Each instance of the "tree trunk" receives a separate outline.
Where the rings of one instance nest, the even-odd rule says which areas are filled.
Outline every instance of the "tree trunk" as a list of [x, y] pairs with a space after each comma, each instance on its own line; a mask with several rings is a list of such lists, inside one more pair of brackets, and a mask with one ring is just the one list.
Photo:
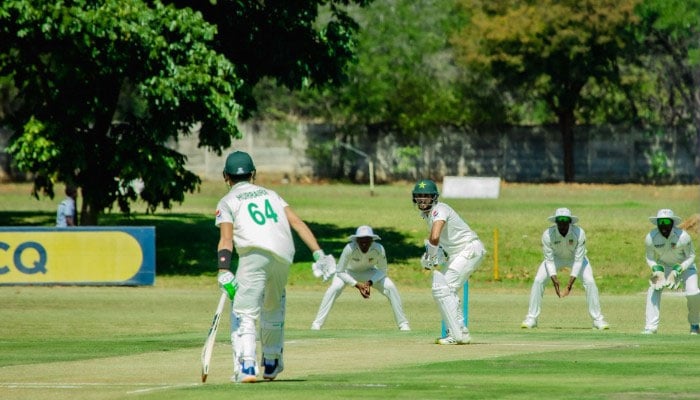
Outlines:
[[563, 165], [564, 181], [570, 183], [575, 181], [575, 167], [574, 162], [575, 158], [574, 149], [574, 109], [569, 110], [564, 110], [558, 114], [559, 128], [562, 135]]
[[700, 183], [700, 89], [696, 88], [694, 94], [695, 106], [693, 112], [693, 117], [694, 125], [696, 133], [695, 152], [695, 157], [696, 183]]
[[90, 192], [83, 187], [81, 191], [83, 196], [81, 209], [80, 216], [80, 221], [79, 225], [86, 226], [94, 226], [98, 225], [98, 219], [101, 209], [90, 200], [94, 198], [90, 194]]

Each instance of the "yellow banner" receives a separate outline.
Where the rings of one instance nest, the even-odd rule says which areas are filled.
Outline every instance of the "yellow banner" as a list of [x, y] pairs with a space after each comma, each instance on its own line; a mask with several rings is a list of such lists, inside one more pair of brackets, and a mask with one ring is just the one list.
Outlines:
[[[154, 261], [154, 233], [152, 241], [144, 240], [143, 235], [133, 235], [128, 232], [128, 228], [119, 228], [119, 230], [89, 229], [68, 229], [34, 230], [0, 230], [0, 284], [35, 284], [58, 283], [91, 284], [152, 284], [155, 272]], [[145, 260], [145, 254], [149, 260]]]

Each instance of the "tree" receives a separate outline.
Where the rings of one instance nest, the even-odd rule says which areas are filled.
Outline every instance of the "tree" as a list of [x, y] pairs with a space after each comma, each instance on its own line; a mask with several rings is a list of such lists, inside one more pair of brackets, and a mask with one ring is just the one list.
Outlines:
[[564, 181], [571, 182], [575, 181], [574, 156], [574, 129], [576, 122], [576, 113], [584, 87], [592, 83], [600, 85], [615, 84], [619, 81], [618, 58], [632, 41], [628, 34], [628, 27], [637, 20], [633, 10], [638, 0], [513, 0], [494, 2], [486, 0], [460, 0], [469, 17], [465, 27], [452, 37], [452, 42], [459, 52], [459, 60], [470, 68], [487, 71], [497, 79], [501, 90], [512, 94], [522, 100], [543, 101], [556, 118], [562, 137]]
[[279, 84], [291, 89], [298, 89], [305, 86], [322, 87], [326, 85], [335, 86], [345, 81], [348, 64], [355, 60], [356, 35], [359, 27], [346, 9], [353, 5], [364, 8], [374, 0], [305, 0], [301, 1], [273, 0], [269, 1], [251, 0], [234, 1], [228, 0], [167, 0], [179, 6], [191, 7], [201, 13], [207, 21], [217, 26], [218, 30], [213, 47], [236, 65], [236, 69], [243, 82], [236, 94], [238, 103], [243, 105], [242, 115], [248, 118], [258, 105], [252, 90], [260, 80], [267, 77]]
[[[326, 76], [323, 63], [334, 58], [334, 51], [344, 54], [338, 66], [350, 56], [352, 27], [350, 21], [330, 22], [331, 29], [299, 38], [303, 42], [292, 53], [276, 54], [282, 44], [269, 48], [263, 47], [282, 37], [285, 24], [294, 19], [295, 13], [285, 14], [286, 9], [297, 10], [302, 3], [311, 11], [320, 4], [345, 4], [349, 1], [310, 0], [305, 2], [224, 2], [210, 12], [219, 16], [218, 23], [231, 23], [245, 39], [237, 38], [226, 26], [217, 37], [217, 27], [205, 21], [201, 13], [156, 1], [134, 0], [5, 0], [0, 5], [0, 76], [10, 76], [17, 93], [5, 122], [15, 130], [9, 150], [18, 168], [34, 174], [34, 194], [53, 195], [54, 184], [61, 181], [81, 187], [81, 225], [97, 224], [99, 215], [116, 202], [123, 212], [129, 212], [131, 203], [140, 197], [152, 212], [159, 206], [169, 209], [173, 201], [182, 202], [185, 193], [195, 191], [201, 180], [185, 168], [185, 157], [169, 148], [166, 144], [196, 127], [200, 145], [219, 153], [240, 135], [236, 126], [244, 107], [253, 107], [248, 88], [261, 76], [275, 73], [287, 83], [316, 78], [330, 80], [336, 70]], [[309, 30], [317, 13], [309, 11], [297, 21]], [[246, 51], [237, 52], [234, 43], [247, 42]], [[143, 180], [143, 190], [139, 193], [131, 182]], [[226, 50], [231, 59], [215, 50], [217, 46]], [[316, 64], [320, 51], [329, 52]], [[268, 15], [272, 3], [278, 14]], [[253, 13], [259, 18], [247, 19]], [[273, 71], [269, 64], [281, 69]], [[292, 63], [296, 68], [284, 69]]]
[[644, 0], [636, 10], [641, 20], [636, 28], [642, 51], [637, 57], [636, 62], [644, 66], [646, 71], [652, 71], [656, 79], [655, 89], [648, 97], [657, 101], [652, 102], [665, 111], [660, 113], [665, 117], [662, 122], [669, 126], [688, 127], [696, 136], [695, 166], [697, 179], [700, 179], [700, 0]]
[[9, 149], [18, 168], [35, 174], [35, 195], [42, 191], [52, 197], [54, 182], [61, 181], [80, 186], [82, 199], [81, 224], [97, 224], [99, 214], [116, 202], [125, 213], [138, 195], [129, 182], [140, 178], [145, 185], [140, 195], [153, 211], [159, 204], [168, 209], [173, 201], [182, 201], [185, 191], [193, 191], [200, 179], [184, 168], [185, 158], [164, 146], [168, 140], [176, 140], [179, 132], [187, 132], [198, 122], [203, 123], [199, 133], [200, 144], [216, 149], [230, 145], [232, 137], [239, 135], [236, 124], [239, 107], [233, 99], [238, 80], [231, 63], [207, 47], [216, 30], [191, 10], [179, 10], [156, 3], [152, 8], [139, 0], [97, 2], [82, 0], [70, 2], [8, 0], [2, 3], [0, 14], [2, 60], [0, 75], [10, 75], [19, 91], [16, 101], [19, 108], [8, 119], [16, 132]]

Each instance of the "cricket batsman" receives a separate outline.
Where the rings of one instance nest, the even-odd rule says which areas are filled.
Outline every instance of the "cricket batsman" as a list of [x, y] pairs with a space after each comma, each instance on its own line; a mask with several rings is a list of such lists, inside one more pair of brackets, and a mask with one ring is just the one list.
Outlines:
[[439, 193], [436, 183], [429, 179], [422, 179], [415, 184], [412, 194], [412, 201], [419, 211], [421, 218], [427, 222], [429, 234], [426, 244], [426, 251], [421, 260], [422, 267], [432, 270], [433, 279], [432, 286], [432, 294], [447, 328], [447, 335], [436, 340], [436, 344], [447, 345], [468, 344], [472, 340], [469, 331], [465, 325], [458, 292], [481, 263], [485, 254], [485, 248], [477, 235], [450, 205], [438, 201]]
[[[262, 378], [273, 381], [284, 368], [283, 357], [286, 295], [285, 290], [290, 266], [293, 260], [295, 249], [290, 228], [294, 230], [312, 252], [318, 269], [322, 270], [335, 269], [334, 256], [324, 254], [311, 230], [276, 192], [254, 184], [256, 169], [250, 156], [246, 152], [237, 151], [228, 155], [222, 175], [230, 190], [217, 204], [215, 224], [221, 230], [217, 248], [218, 256], [218, 283], [222, 290], [232, 299], [231, 334], [234, 370], [232, 381], [239, 383], [256, 382], [258, 371], [256, 352], [256, 333], [259, 328], [262, 354], [261, 362], [263, 369]], [[238, 255], [238, 263], [232, 264], [233, 248]]]

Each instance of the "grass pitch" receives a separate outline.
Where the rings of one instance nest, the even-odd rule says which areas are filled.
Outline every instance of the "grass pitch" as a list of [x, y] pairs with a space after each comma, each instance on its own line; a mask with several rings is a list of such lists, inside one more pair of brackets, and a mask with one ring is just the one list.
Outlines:
[[[339, 298], [322, 332], [308, 330], [327, 284], [314, 280], [309, 271], [310, 254], [301, 245], [290, 275], [286, 325], [285, 370], [275, 381], [248, 385], [230, 384], [231, 356], [226, 317], [222, 321], [208, 382], [200, 383], [200, 353], [219, 294], [215, 283], [214, 251], [218, 237], [213, 225], [213, 208], [226, 189], [221, 183], [205, 183], [201, 192], [188, 196], [184, 204], [154, 215], [136, 214], [127, 219], [117, 214], [105, 214], [101, 225], [154, 225], [157, 229], [157, 275], [155, 287], [42, 287], [0, 286], [0, 399], [247, 399], [452, 399], [699, 399], [700, 337], [688, 335], [685, 300], [678, 292], [664, 293], [659, 335], [642, 336], [647, 269], [643, 259], [643, 237], [651, 227], [647, 218], [661, 208], [670, 208], [685, 218], [698, 213], [700, 194], [697, 186], [652, 187], [636, 185], [503, 185], [499, 200], [443, 199], [463, 215], [484, 241], [489, 253], [470, 284], [469, 322], [474, 343], [463, 346], [439, 346], [432, 343], [440, 330], [439, 314], [430, 294], [430, 278], [417, 267], [426, 230], [410, 203], [411, 184], [379, 186], [371, 197], [365, 187], [346, 185], [272, 185], [310, 225], [326, 250], [337, 255], [357, 225], [370, 223], [382, 238], [390, 259], [390, 276], [397, 282], [413, 331], [398, 332], [387, 300], [377, 292], [365, 301], [351, 287]], [[527, 310], [531, 279], [541, 259], [540, 236], [555, 208], [569, 206], [587, 232], [589, 255], [600, 291], [603, 312], [612, 329], [605, 331], [592, 330], [580, 281], [569, 298], [557, 299], [548, 285], [537, 330], [523, 330], [518, 327]], [[29, 195], [30, 185], [0, 185], [0, 225], [53, 225], [58, 199], [35, 201]], [[500, 279], [495, 278], [495, 253], [499, 254]], [[690, 232], [697, 243], [698, 232]]]
[[289, 288], [284, 370], [275, 381], [249, 385], [231, 384], [231, 349], [228, 339], [228, 316], [223, 318], [207, 384], [200, 383], [200, 352], [218, 296], [216, 287], [179, 288], [184, 278], [168, 278], [158, 288], [4, 287], [0, 292], [2, 326], [0, 332], [0, 399], [226, 399], [237, 397], [248, 399], [410, 398], [439, 399], [491, 398], [504, 399], [555, 399], [698, 398], [700, 337], [688, 335], [685, 319], [685, 299], [672, 292], [663, 296], [661, 332], [653, 336], [643, 336], [644, 293], [604, 296], [600, 299], [611, 329], [607, 331], [592, 330], [582, 292], [560, 300], [548, 288], [538, 329], [524, 330], [518, 326], [527, 309], [528, 293], [495, 293], [471, 289], [469, 316], [473, 344], [460, 346], [440, 346], [432, 343], [440, 330], [439, 315], [427, 288], [399, 288], [413, 331], [401, 332], [395, 327], [388, 301], [377, 292], [367, 301], [348, 288], [338, 300], [322, 331], [308, 330], [325, 288]]

